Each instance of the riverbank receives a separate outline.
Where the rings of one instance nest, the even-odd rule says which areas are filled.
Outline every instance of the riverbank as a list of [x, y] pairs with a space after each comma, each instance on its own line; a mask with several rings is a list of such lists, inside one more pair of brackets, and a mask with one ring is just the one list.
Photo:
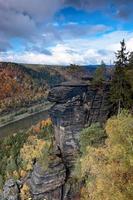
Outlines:
[[34, 125], [40, 121], [44, 119], [47, 119], [49, 116], [49, 109], [50, 109], [52, 105], [51, 104], [49, 105], [44, 109], [40, 111], [32, 113], [33, 114], [27, 113], [22, 115], [18, 117], [17, 118], [16, 120], [9, 122], [3, 125], [0, 125], [0, 138], [5, 137], [12, 134], [22, 132], [24, 130], [28, 129], [33, 125]]
[[27, 115], [35, 113], [40, 111], [44, 109], [51, 104], [46, 100], [44, 98], [43, 102], [38, 103], [30, 106], [28, 107], [23, 107], [19, 109], [15, 110], [17, 109], [15, 109], [9, 113], [4, 114], [0, 114], [0, 126], [3, 125], [4, 125], [12, 121], [14, 121], [21, 118], [26, 117]]

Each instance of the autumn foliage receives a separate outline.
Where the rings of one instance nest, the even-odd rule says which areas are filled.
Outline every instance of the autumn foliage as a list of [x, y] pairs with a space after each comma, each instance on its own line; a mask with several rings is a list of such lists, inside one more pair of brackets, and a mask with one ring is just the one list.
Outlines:
[[19, 67], [14, 64], [12, 64], [2, 65], [0, 62], [0, 112], [3, 112], [8, 110], [9, 109], [16, 109], [16, 108], [25, 106], [29, 104], [31, 104], [45, 97], [46, 97], [46, 93], [47, 87], [45, 84], [40, 84], [29, 74], [24, 71], [23, 71], [22, 67]]
[[[35, 163], [37, 161], [41, 164], [43, 164], [44, 170], [47, 169], [50, 158], [49, 154], [52, 147], [52, 140], [53, 136], [52, 129], [52, 123], [50, 118], [46, 119], [48, 120], [43, 120], [37, 124], [32, 127], [31, 128], [28, 132], [15, 134], [4, 139], [0, 140], [0, 160], [1, 158], [0, 167], [1, 171], [0, 172], [0, 188], [2, 188], [3, 183], [8, 179], [12, 178], [16, 179], [20, 179], [26, 177], [31, 170], [32, 170]], [[24, 186], [23, 190], [22, 188], [22, 193], [25, 194], [25, 190], [27, 190], [27, 186]], [[40, 161], [43, 160], [43, 163]]]
[[51, 127], [52, 123], [51, 119], [49, 117], [47, 120], [43, 120], [38, 123], [37, 125], [33, 126], [32, 127], [32, 131], [35, 133], [40, 133], [41, 131], [42, 130], [46, 128]]
[[30, 194], [30, 190], [29, 186], [25, 183], [22, 187], [20, 191], [20, 194], [21, 200], [31, 200], [32, 199]]
[[85, 182], [85, 186], [81, 189], [82, 198], [80, 199], [87, 200], [129, 200], [133, 199], [133, 116], [125, 111], [117, 116], [113, 117], [108, 120], [105, 128], [108, 138], [103, 146], [96, 146], [90, 145], [86, 148], [86, 152], [81, 156], [80, 161], [80, 179], [83, 179]]

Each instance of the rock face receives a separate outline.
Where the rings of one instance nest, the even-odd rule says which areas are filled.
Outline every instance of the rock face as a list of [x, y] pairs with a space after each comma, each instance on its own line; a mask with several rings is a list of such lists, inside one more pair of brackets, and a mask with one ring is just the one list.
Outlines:
[[71, 98], [76, 98], [74, 97], [79, 96], [81, 99], [81, 97], [83, 93], [83, 92], [87, 92], [87, 85], [82, 83], [80, 84], [68, 82], [64, 83], [60, 84], [62, 85], [58, 85], [52, 89], [49, 93], [48, 100], [51, 102], [55, 102], [59, 104], [64, 103], [65, 103], [69, 100], [75, 100]]
[[32, 195], [33, 199], [36, 200], [44, 199], [49, 200], [61, 200], [62, 194], [63, 185], [64, 185], [66, 177], [66, 170], [62, 161], [59, 157], [56, 157], [52, 163], [49, 166], [48, 170], [46, 171], [37, 163], [35, 164], [34, 169], [31, 176], [30, 183]]
[[72, 167], [76, 157], [78, 155], [79, 151], [79, 133], [84, 126], [85, 126], [86, 120], [86, 112], [84, 108], [84, 95], [86, 94], [87, 90], [87, 85], [83, 84], [78, 85], [73, 84], [69, 85], [62, 85], [55, 88], [49, 93], [49, 98], [48, 96], [49, 101], [55, 102], [56, 103], [52, 108], [50, 112], [50, 116], [52, 120], [54, 127], [54, 131], [56, 144], [60, 150], [61, 152], [62, 158], [68, 170]]
[[6, 200], [4, 199], [9, 200], [18, 200], [19, 198], [19, 189], [17, 183], [13, 180], [12, 179], [8, 180], [5, 184], [3, 194], [3, 198], [1, 199]]
[[102, 88], [95, 88], [90, 86], [88, 89], [84, 103], [84, 107], [86, 110], [87, 115], [86, 118], [86, 123], [89, 125], [96, 122], [100, 122], [101, 124], [105, 122], [110, 115], [111, 113], [111, 106], [109, 102], [109, 89], [110, 85], [109, 84], [105, 84]]
[[68, 83], [70, 84], [65, 83], [51, 90], [48, 97], [48, 100], [55, 103], [50, 112], [50, 116], [52, 120], [54, 127], [55, 140], [57, 145], [61, 151], [62, 157], [66, 167], [71, 172], [70, 168], [73, 167], [73, 164], [79, 151], [79, 141], [80, 131], [84, 128], [86, 124], [90, 124], [94, 122], [99, 122], [103, 123], [107, 118], [109, 114], [108, 91], [108, 86], [106, 85], [101, 89], [97, 88], [97, 89], [82, 83]]

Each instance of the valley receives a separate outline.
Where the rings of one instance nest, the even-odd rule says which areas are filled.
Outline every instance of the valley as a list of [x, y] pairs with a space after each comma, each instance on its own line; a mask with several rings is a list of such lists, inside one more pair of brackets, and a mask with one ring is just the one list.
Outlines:
[[20, 0], [0, 0], [0, 122], [0, 200], [133, 200], [133, 24], [133, 0]]
[[[46, 113], [47, 111], [53, 104], [47, 101], [47, 96], [49, 92], [50, 88], [63, 82], [68, 81], [76, 81], [80, 79], [84, 76], [86, 70], [88, 75], [92, 74], [84, 67], [81, 67], [74, 65], [69, 66], [71, 67], [59, 66], [55, 66], [31, 65], [11, 63], [0, 63], [0, 79], [1, 83], [0, 92], [1, 93], [0, 98], [0, 137], [5, 137], [12, 134], [29, 128], [36, 123], [43, 119], [43, 114], [48, 117]], [[96, 67], [92, 68], [92, 72]]]

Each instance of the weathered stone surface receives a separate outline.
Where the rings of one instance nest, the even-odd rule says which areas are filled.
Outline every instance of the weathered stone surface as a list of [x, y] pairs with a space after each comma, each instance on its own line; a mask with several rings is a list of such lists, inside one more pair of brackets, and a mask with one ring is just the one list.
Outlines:
[[86, 120], [87, 124], [91, 125], [92, 123], [99, 122], [102, 124], [103, 123], [106, 121], [110, 114], [111, 109], [109, 101], [109, 85], [107, 85], [105, 84], [103, 88], [93, 88], [89, 87], [86, 96], [86, 100], [84, 102], [84, 106], [88, 108], [86, 110], [87, 116]]
[[84, 84], [74, 84], [66, 84], [53, 88], [49, 94], [49, 100], [56, 103], [50, 111], [50, 116], [54, 125], [54, 131], [56, 143], [59, 148], [60, 148], [62, 157], [64, 162], [68, 169], [73, 166], [74, 162], [79, 151], [79, 141], [80, 131], [84, 128], [86, 124], [90, 124], [95, 122], [99, 122], [103, 123], [107, 118], [109, 114], [108, 93], [108, 86], [106, 85], [101, 89], [92, 87], [88, 85]]
[[[54, 130], [56, 143], [59, 148], [60, 148], [62, 157], [67, 167], [69, 167], [73, 165], [73, 159], [74, 161], [76, 157], [74, 156], [78, 155], [79, 151], [79, 133], [84, 126], [85, 124], [85, 114], [84, 110], [83, 105], [80, 105], [80, 101], [75, 101], [77, 102], [71, 103], [71, 102], [67, 104], [57, 105], [51, 110], [51, 117], [54, 123]], [[58, 117], [58, 118], [55, 117], [59, 116]]]
[[60, 85], [59, 85], [52, 89], [49, 93], [48, 100], [52, 102], [63, 103], [67, 102], [67, 101], [72, 99], [74, 97], [78, 95], [80, 96], [82, 93], [87, 91], [86, 88], [87, 90], [87, 85], [83, 83], [79, 83], [68, 82], [64, 83]]
[[89, 85], [83, 84], [78, 84], [76, 85], [72, 83], [68, 85], [66, 84], [53, 88], [50, 93], [48, 97], [50, 101], [55, 102], [55, 104], [50, 111], [50, 116], [52, 120], [54, 127], [54, 131], [56, 144], [60, 150], [63, 161], [66, 167], [67, 173], [67, 178], [63, 188], [62, 200], [69, 200], [80, 199], [77, 191], [77, 194], [74, 194], [73, 190], [70, 183], [68, 183], [69, 179], [70, 179], [73, 168], [76, 158], [79, 153], [79, 142], [80, 132], [86, 125], [90, 124], [97, 122], [104, 123], [108, 117], [110, 112], [110, 108], [108, 98], [108, 94], [109, 88], [107, 84], [102, 88], [94, 88]]
[[18, 186], [16, 182], [14, 180], [10, 179], [11, 180], [8, 180], [5, 184], [3, 191], [3, 199], [6, 200], [4, 199], [9, 200], [19, 200], [19, 191]]
[[62, 190], [62, 186], [64, 185], [66, 177], [66, 170], [62, 161], [58, 156], [52, 163], [51, 162], [47, 171], [46, 171], [37, 163], [35, 164], [34, 169], [31, 175], [30, 183], [32, 195], [34, 200], [46, 199], [47, 200], [61, 200]]

